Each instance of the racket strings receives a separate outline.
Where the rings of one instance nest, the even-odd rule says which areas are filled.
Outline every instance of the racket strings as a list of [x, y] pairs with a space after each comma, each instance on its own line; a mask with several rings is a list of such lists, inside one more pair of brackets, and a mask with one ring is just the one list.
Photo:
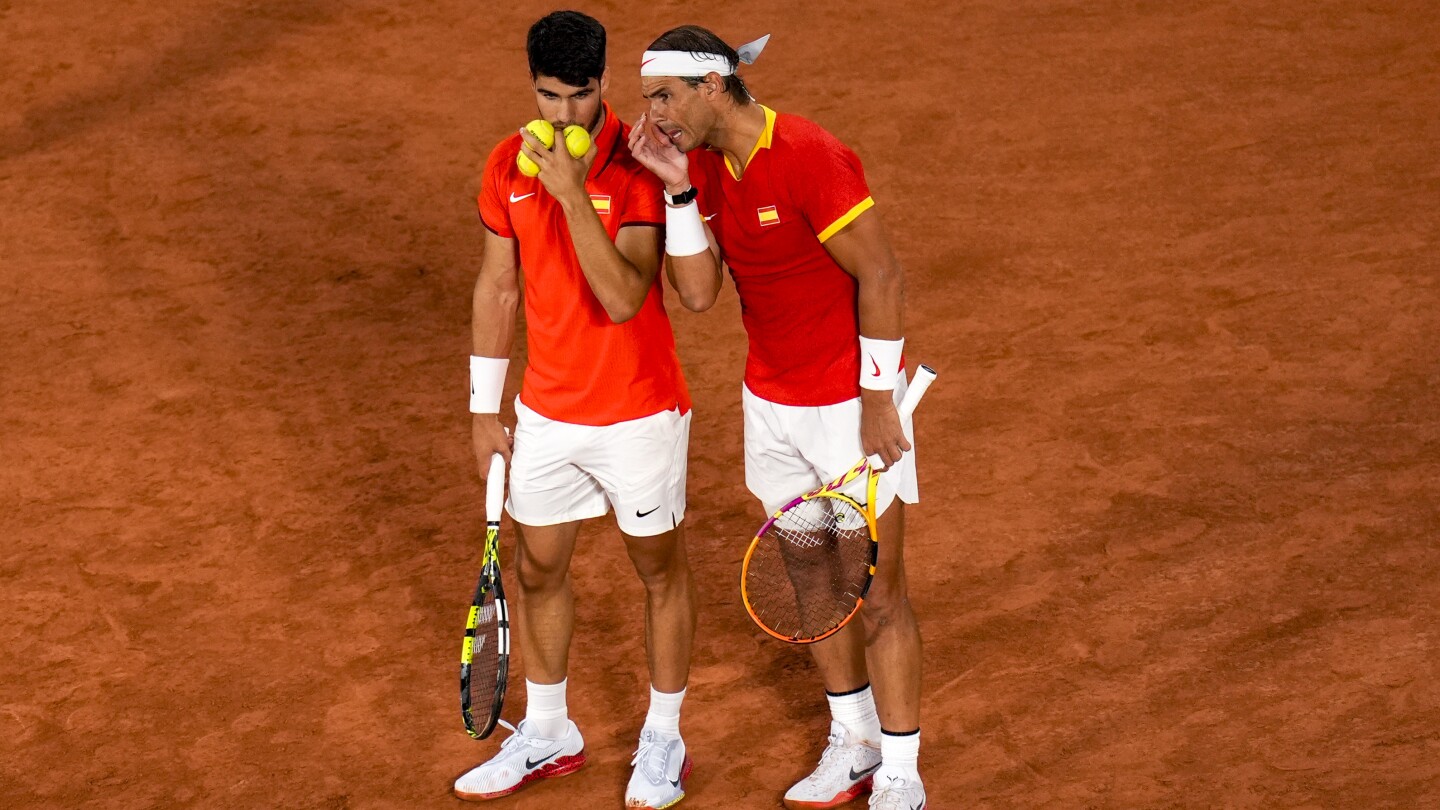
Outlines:
[[747, 591], [751, 608], [763, 624], [782, 636], [799, 639], [813, 638], [832, 630], [848, 617], [861, 597], [869, 580], [873, 546], [866, 517], [849, 501], [824, 496], [797, 503], [768, 526], [752, 554], [747, 569]]
[[470, 677], [468, 684], [474, 710], [480, 715], [488, 715], [490, 700], [498, 684], [500, 664], [499, 635], [499, 612], [495, 601], [493, 589], [486, 589], [476, 613], [475, 629], [472, 645], [472, 659]]

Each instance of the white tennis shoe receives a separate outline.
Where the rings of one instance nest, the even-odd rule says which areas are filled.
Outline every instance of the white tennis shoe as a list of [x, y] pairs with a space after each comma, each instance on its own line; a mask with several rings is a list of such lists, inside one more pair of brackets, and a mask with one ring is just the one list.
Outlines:
[[626, 792], [626, 807], [659, 810], [677, 805], [685, 796], [684, 783], [693, 766], [682, 737], [644, 728], [637, 751], [631, 762], [634, 767]]
[[882, 775], [874, 780], [874, 785], [869, 802], [869, 810], [925, 810], [927, 802], [923, 784], [917, 779]]
[[522, 721], [518, 728], [508, 726], [514, 733], [502, 743], [500, 751], [491, 759], [460, 776], [454, 784], [454, 794], [463, 800], [477, 801], [493, 799], [509, 795], [538, 780], [571, 774], [585, 764], [584, 741], [573, 721], [567, 721], [566, 735], [559, 739], [546, 739], [533, 734], [529, 723]]
[[857, 738], [841, 723], [832, 721], [827, 745], [815, 770], [797, 783], [784, 795], [783, 805], [791, 810], [819, 810], [842, 805], [870, 791], [874, 773], [881, 766], [881, 754], [878, 748]]

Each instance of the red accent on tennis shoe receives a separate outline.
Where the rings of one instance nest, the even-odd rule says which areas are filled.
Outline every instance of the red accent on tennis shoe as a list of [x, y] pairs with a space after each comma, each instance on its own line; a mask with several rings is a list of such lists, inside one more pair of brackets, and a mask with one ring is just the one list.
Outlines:
[[561, 757], [526, 775], [514, 786], [504, 790], [490, 793], [468, 793], [457, 790], [453, 791], [458, 798], [468, 801], [482, 801], [500, 798], [515, 793], [530, 784], [541, 779], [557, 777], [570, 774], [580, 769], [587, 762], [583, 748], [579, 753], [571, 756]]
[[840, 792], [826, 802], [810, 802], [786, 799], [782, 800], [783, 805], [790, 810], [823, 810], [840, 806], [855, 800], [872, 792], [873, 774], [871, 774], [856, 783], [849, 788]]

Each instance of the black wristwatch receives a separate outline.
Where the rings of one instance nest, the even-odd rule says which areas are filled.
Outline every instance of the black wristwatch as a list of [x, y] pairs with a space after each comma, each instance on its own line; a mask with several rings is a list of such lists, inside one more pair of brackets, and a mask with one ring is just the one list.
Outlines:
[[699, 189], [692, 184], [687, 190], [677, 195], [672, 196], [667, 192], [662, 190], [666, 203], [675, 206], [682, 206], [691, 202], [697, 198]]

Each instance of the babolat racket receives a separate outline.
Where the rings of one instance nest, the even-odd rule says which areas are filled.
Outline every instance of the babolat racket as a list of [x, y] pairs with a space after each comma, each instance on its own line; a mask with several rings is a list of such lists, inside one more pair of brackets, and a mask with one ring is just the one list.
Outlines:
[[499, 720], [506, 692], [510, 645], [508, 611], [503, 591], [498, 554], [500, 526], [505, 485], [505, 462], [501, 455], [495, 453], [492, 457], [486, 485], [486, 514], [487, 526], [481, 573], [468, 614], [462, 650], [460, 674], [461, 709], [466, 731], [474, 739], [484, 739], [490, 735]]
[[[771, 636], [792, 643], [813, 643], [834, 634], [858, 613], [874, 576], [879, 541], [874, 511], [880, 459], [863, 459], [840, 477], [787, 503], [763, 524], [748, 549], [742, 568], [742, 595], [745, 607], [756, 623]], [[923, 364], [916, 373], [898, 409], [902, 420], [910, 417], [937, 373]], [[863, 504], [840, 490], [863, 475], [867, 476], [866, 499]]]

